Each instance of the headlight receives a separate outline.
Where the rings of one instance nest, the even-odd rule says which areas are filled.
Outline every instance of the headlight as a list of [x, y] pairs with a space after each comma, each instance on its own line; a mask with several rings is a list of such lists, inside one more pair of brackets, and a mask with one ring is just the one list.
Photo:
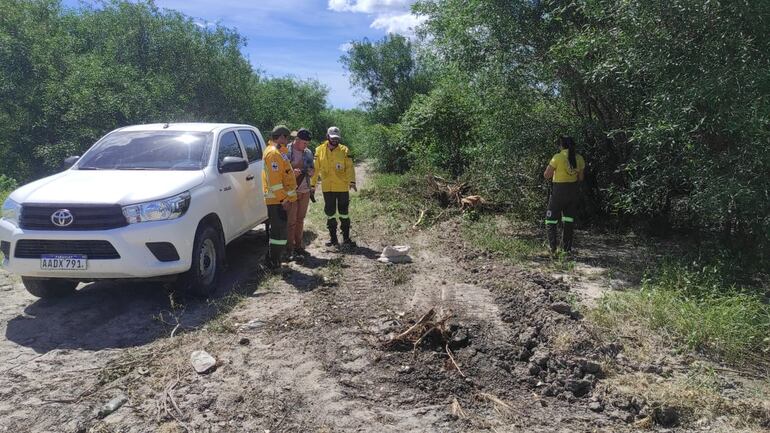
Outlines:
[[128, 223], [133, 224], [144, 222], [170, 220], [182, 217], [189, 207], [191, 197], [188, 191], [176, 196], [161, 200], [122, 207], [123, 213]]
[[21, 205], [8, 197], [3, 204], [2, 209], [2, 219], [10, 222], [17, 226], [19, 225], [19, 219], [21, 211]]

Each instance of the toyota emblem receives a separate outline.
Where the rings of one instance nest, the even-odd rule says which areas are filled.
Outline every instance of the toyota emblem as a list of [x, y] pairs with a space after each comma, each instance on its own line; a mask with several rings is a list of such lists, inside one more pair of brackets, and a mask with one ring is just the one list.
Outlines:
[[60, 227], [68, 227], [74, 222], [74, 218], [72, 214], [69, 210], [65, 209], [60, 209], [53, 213], [51, 217], [51, 220], [54, 225]]

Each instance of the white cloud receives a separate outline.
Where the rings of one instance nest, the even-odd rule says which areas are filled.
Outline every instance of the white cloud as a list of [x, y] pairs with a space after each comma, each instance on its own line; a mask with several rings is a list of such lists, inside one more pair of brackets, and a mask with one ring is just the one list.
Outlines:
[[425, 21], [427, 17], [414, 15], [410, 13], [405, 14], [384, 16], [377, 17], [371, 25], [372, 28], [385, 30], [388, 33], [393, 33], [405, 35], [413, 35], [415, 32], [415, 28], [417, 27]]
[[341, 51], [345, 53], [347, 53], [352, 47], [353, 46], [351, 42], [345, 42], [338, 47], [339, 51]]
[[372, 14], [377, 14], [387, 12], [408, 10], [414, 0], [329, 0], [329, 9], [338, 12], [354, 12]]
[[372, 28], [383, 30], [387, 33], [395, 33], [410, 36], [414, 35], [414, 29], [425, 21], [425, 17], [420, 17], [410, 13], [410, 9], [415, 0], [328, 0], [328, 9], [337, 12], [347, 12], [368, 14], [374, 16], [373, 22], [371, 24]]

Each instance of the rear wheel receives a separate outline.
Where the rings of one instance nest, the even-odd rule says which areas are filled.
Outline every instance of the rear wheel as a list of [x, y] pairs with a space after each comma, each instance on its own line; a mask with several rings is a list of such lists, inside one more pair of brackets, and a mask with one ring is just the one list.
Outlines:
[[33, 295], [40, 298], [51, 298], [62, 297], [74, 293], [79, 282], [75, 281], [59, 279], [46, 279], [26, 277], [22, 277], [22, 282], [28, 292]]
[[181, 276], [177, 283], [178, 288], [197, 297], [207, 297], [212, 295], [216, 290], [223, 265], [224, 245], [219, 232], [212, 226], [207, 225], [199, 227], [195, 239], [193, 248], [192, 263], [190, 270]]

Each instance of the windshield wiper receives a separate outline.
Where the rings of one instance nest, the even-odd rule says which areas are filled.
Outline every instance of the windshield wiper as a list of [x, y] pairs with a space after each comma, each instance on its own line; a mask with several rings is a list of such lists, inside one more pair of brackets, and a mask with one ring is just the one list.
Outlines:
[[82, 166], [84, 167], [77, 167], [77, 170], [102, 170], [102, 168], [98, 167], [86, 166]]
[[116, 167], [116, 170], [130, 170], [134, 171], [151, 170], [160, 170], [157, 168], [137, 167]]

